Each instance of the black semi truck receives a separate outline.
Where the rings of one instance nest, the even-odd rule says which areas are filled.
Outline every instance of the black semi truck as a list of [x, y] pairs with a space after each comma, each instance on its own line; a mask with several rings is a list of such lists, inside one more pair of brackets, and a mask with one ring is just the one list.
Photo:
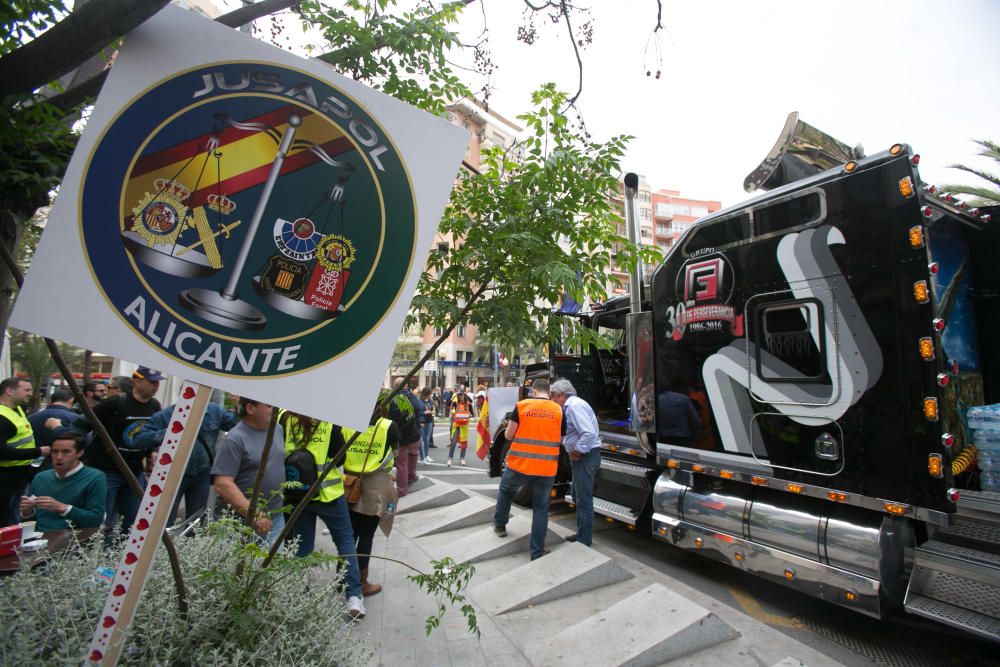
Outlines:
[[[1000, 641], [1000, 493], [981, 490], [973, 440], [965, 424], [966, 408], [1000, 401], [1000, 234], [985, 211], [976, 210], [920, 181], [918, 156], [904, 143], [867, 157], [790, 115], [776, 146], [744, 184], [765, 194], [702, 219], [683, 235], [644, 285], [641, 272], [633, 276], [631, 292], [581, 315], [586, 325], [618, 337], [618, 347], [554, 355], [539, 373], [570, 379], [599, 415], [603, 460], [594, 494], [597, 514], [650, 532], [657, 539], [877, 618], [899, 608]], [[634, 235], [635, 176], [629, 175], [625, 187], [626, 222]]]

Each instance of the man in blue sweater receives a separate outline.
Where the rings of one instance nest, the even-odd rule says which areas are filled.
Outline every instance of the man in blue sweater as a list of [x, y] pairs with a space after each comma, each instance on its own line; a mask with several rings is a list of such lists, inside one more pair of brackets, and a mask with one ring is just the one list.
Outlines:
[[104, 472], [85, 466], [80, 460], [85, 450], [85, 437], [81, 433], [66, 429], [57, 435], [51, 446], [52, 469], [41, 472], [32, 480], [26, 495], [21, 497], [19, 507], [22, 520], [36, 519], [36, 530], [43, 532], [76, 528], [99, 527], [104, 520], [107, 483]]

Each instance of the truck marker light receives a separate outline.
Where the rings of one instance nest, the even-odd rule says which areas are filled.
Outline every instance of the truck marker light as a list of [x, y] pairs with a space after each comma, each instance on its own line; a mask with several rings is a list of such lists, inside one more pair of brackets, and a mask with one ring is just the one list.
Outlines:
[[927, 397], [923, 399], [923, 409], [925, 417], [928, 421], [937, 422], [939, 417], [938, 406], [938, 402], [937, 398], [931, 397]]
[[921, 358], [926, 361], [934, 360], [934, 347], [932, 339], [928, 336], [923, 338], [919, 339], [919, 349]]
[[675, 459], [669, 459], [667, 462], [667, 467], [671, 469], [676, 469], [679, 467], [679, 463], [680, 462]]
[[786, 486], [786, 490], [792, 493], [800, 494], [804, 492], [804, 488], [801, 484], [791, 483]]
[[795, 571], [790, 568], [784, 569], [784, 575], [787, 581], [792, 581], [795, 579], [796, 575]]
[[931, 275], [936, 275], [939, 270], [939, 265], [937, 262], [933, 262], [928, 265], [928, 270]]
[[929, 302], [929, 297], [928, 286], [926, 281], [921, 280], [914, 283], [913, 286], [914, 299], [919, 303], [924, 304]]
[[892, 146], [889, 150], [890, 155], [896, 156], [903, 151], [903, 145], [897, 143]]
[[557, 491], [556, 489], [552, 489], [550, 492], [550, 497], [552, 498], [556, 498], [557, 496]]
[[695, 547], [700, 549], [703, 545], [703, 540], [701, 537], [697, 537], [696, 539], [695, 537], [694, 543]]
[[947, 492], [947, 496], [950, 501], [954, 503], [958, 502], [960, 498], [960, 494], [959, 490], [954, 488], [950, 488]]
[[609, 451], [617, 453], [619, 450], [619, 446], [615, 445], [608, 445], [607, 448]]
[[847, 502], [847, 494], [841, 492], [831, 491], [827, 493], [827, 498], [832, 501], [839, 502]]
[[882, 506], [885, 512], [898, 516], [904, 515], [907, 511], [907, 506], [899, 504], [891, 503], [886, 503]]
[[947, 447], [953, 447], [956, 441], [956, 436], [953, 434], [947, 432], [942, 434], [941, 439], [942, 444]]
[[950, 374], [946, 373], [939, 373], [936, 377], [937, 384], [941, 387], [945, 387], [949, 385], [950, 381]]
[[627, 530], [631, 531], [635, 531], [636, 530], [636, 526], [632, 524], [627, 524], [626, 526]]
[[719, 474], [721, 478], [726, 479], [735, 479], [735, 474], [733, 471], [725, 470], [721, 470]]
[[928, 205], [921, 208], [921, 213], [925, 218], [929, 218], [933, 215], [933, 211], [932, 207]]
[[947, 192], [942, 195], [945, 200], [946, 201], [950, 203], [955, 201], [955, 199], [951, 192]]
[[943, 332], [946, 326], [946, 321], [942, 318], [934, 318], [932, 321], [932, 325], [934, 329], [938, 332]]
[[992, 219], [991, 214], [985, 214], [981, 216], [980, 215], [980, 220], [985, 223], [988, 224], [990, 223]]
[[614, 524], [614, 519], [610, 517], [606, 517], [605, 519], [608, 524]]
[[933, 185], [930, 185], [926, 186], [925, 191], [930, 194], [936, 194], [937, 190], [936, 186], [932, 184]]
[[968, 209], [968, 205], [965, 201], [961, 201], [958, 203], [958, 207], [962, 210], [966, 210]]
[[973, 216], [978, 217], [980, 216], [982, 212], [978, 207], [975, 207], [969, 210], [969, 214]]
[[913, 182], [910, 177], [904, 177], [898, 181], [899, 190], [902, 196], [906, 198], [912, 197], [914, 193]]
[[910, 228], [909, 231], [909, 241], [912, 248], [917, 249], [922, 248], [924, 245], [923, 227], [918, 225]]
[[639, 456], [640, 454], [638, 450], [634, 449], [627, 449], [622, 451], [627, 454], [633, 456]]
[[844, 166], [844, 172], [850, 173], [856, 170], [857, 166], [857, 162], [853, 161], [848, 161]]
[[849, 590], [844, 591], [844, 596], [847, 601], [852, 602], [856, 601], [858, 599], [858, 595], [855, 591]]
[[943, 458], [941, 454], [930, 454], [928, 460], [928, 470], [931, 476], [937, 478], [943, 478]]
[[661, 535], [667, 535], [668, 531], [669, 530], [665, 527], [660, 526], [662, 527], [659, 527], [657, 532]]
[[914, 154], [911, 158], [910, 160], [912, 165], [915, 166], [919, 165], [920, 159], [920, 155], [918, 154]]
[[753, 476], [751, 479], [751, 483], [758, 486], [767, 486], [768, 482], [767, 478], [757, 476]]
[[741, 552], [737, 552], [734, 554], [734, 558], [737, 562], [741, 562], [743, 561], [745, 557], [743, 553]]
[[692, 471], [698, 473], [704, 473], [706, 470], [705, 466], [698, 464], [693, 464], [692, 467]]

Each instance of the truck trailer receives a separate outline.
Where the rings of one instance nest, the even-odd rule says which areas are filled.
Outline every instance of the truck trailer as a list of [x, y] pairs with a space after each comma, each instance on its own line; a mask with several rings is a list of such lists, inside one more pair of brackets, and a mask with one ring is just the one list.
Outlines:
[[[641, 266], [632, 278], [630, 292], [581, 314], [582, 323], [618, 341], [610, 350], [593, 347], [578, 354], [555, 354], [535, 373], [569, 379], [596, 411], [601, 427], [602, 459], [595, 490], [595, 513], [650, 533], [656, 539], [879, 619], [900, 609], [1000, 641], [1000, 493], [989, 490], [977, 467], [977, 450], [965, 418], [969, 407], [1000, 402], [1000, 239], [989, 212], [976, 209], [920, 180], [918, 155], [905, 143], [867, 156], [799, 120], [793, 112], [768, 157], [746, 178], [745, 187], [764, 194], [703, 218], [686, 231], [644, 281]], [[626, 223], [634, 240], [636, 176], [625, 178]]]

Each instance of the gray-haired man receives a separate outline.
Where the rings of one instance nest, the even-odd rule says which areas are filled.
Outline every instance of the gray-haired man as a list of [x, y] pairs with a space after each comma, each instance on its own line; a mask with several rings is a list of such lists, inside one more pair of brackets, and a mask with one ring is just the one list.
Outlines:
[[573, 477], [572, 482], [572, 497], [576, 507], [578, 531], [575, 535], [568, 537], [567, 541], [577, 541], [588, 546], [592, 546], [592, 540], [594, 521], [593, 498], [594, 483], [600, 464], [600, 442], [598, 420], [593, 410], [587, 402], [576, 395], [576, 390], [568, 380], [559, 379], [550, 386], [550, 398], [562, 406], [566, 421], [566, 432], [563, 438], [563, 444], [571, 460]]

